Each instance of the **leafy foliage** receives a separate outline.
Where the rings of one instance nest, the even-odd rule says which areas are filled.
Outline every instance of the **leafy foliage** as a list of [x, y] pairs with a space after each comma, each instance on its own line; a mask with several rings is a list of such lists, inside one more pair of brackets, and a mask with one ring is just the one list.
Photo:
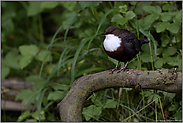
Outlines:
[[[176, 53], [170, 46], [171, 43], [175, 50], [181, 53], [182, 43], [182, 7], [181, 9], [182, 2], [170, 1], [169, 2], [163, 1], [152, 2], [148, 1], [144, 2], [130, 1], [131, 2], [117, 1], [112, 2], [92, 1], [31, 1], [7, 2], [1, 1], [2, 13], [2, 26], [1, 39], [2, 45], [1, 54], [2, 58], [1, 79], [5, 79], [9, 77], [20, 77], [28, 80], [34, 82], [33, 90], [27, 89], [23, 90], [17, 95], [16, 100], [21, 100], [23, 104], [35, 104], [37, 110], [31, 111], [24, 111], [16, 121], [26, 121], [30, 122], [39, 121], [61, 121], [57, 109], [57, 115], [50, 112], [48, 108], [56, 107], [56, 104], [65, 97], [74, 81], [81, 76], [114, 68], [117, 61], [108, 57], [103, 50], [102, 44], [104, 37], [100, 35], [108, 26], [113, 25], [124, 29], [128, 29], [140, 39], [147, 39], [151, 42], [142, 46], [143, 53], [139, 53], [134, 59], [130, 61], [128, 68], [148, 70], [155, 70], [160, 67], [171, 69], [177, 66], [179, 71], [182, 71], [182, 56]], [[83, 121], [122, 121], [148, 104], [158, 97], [161, 99], [163, 108], [167, 112], [166, 119], [176, 121], [182, 120], [181, 114], [183, 108], [179, 108], [182, 104], [180, 95], [176, 94], [172, 94], [165, 92], [150, 90], [139, 91], [132, 89], [127, 89], [123, 88], [120, 96], [120, 100], [116, 101], [119, 97], [118, 89], [107, 89], [96, 93], [87, 100], [86, 105], [83, 110]], [[157, 121], [154, 119], [163, 119], [159, 100], [131, 118], [131, 121]], [[120, 66], [124, 66], [123, 62]]]

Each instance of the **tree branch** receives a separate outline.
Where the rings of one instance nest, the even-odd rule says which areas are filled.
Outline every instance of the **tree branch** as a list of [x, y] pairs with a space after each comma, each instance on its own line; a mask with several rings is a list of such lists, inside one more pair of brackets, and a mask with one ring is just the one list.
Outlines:
[[94, 92], [104, 89], [108, 88], [121, 87], [127, 88], [144, 89], [153, 89], [160, 90], [168, 92], [177, 93], [181, 93], [182, 91], [182, 74], [181, 72], [177, 72], [177, 69], [170, 70], [166, 69], [159, 69], [156, 71], [146, 71], [129, 69], [129, 70], [122, 71], [119, 73], [115, 72], [112, 74], [110, 74], [110, 71], [105, 71], [98, 73], [87, 75], [80, 78], [74, 82], [72, 87], [64, 99], [58, 104], [62, 121], [70, 121], [74, 122], [78, 121], [82, 121], [82, 111], [85, 100]]

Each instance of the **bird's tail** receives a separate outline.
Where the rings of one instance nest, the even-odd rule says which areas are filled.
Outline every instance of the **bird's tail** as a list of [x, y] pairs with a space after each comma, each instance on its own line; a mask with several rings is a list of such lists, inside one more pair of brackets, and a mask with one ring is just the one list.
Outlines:
[[148, 40], [140, 40], [140, 44], [141, 46], [146, 43], [150, 43], [149, 42]]

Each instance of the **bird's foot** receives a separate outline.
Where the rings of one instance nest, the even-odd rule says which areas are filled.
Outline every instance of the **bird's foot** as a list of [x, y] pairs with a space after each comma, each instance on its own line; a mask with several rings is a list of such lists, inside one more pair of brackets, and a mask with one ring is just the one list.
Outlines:
[[117, 73], [121, 72], [121, 71], [126, 69], [128, 64], [128, 60], [126, 64], [124, 67], [120, 68], [120, 69]]
[[115, 69], [112, 69], [110, 74], [113, 74], [114, 71], [118, 70], [118, 68], [113, 68]]
[[120, 69], [117, 73], [121, 72], [121, 71], [126, 69], [128, 67], [124, 66], [126, 67], [120, 68]]
[[111, 73], [109, 74], [114, 74], [112, 73], [118, 69], [119, 60], [115, 68], [111, 70]]

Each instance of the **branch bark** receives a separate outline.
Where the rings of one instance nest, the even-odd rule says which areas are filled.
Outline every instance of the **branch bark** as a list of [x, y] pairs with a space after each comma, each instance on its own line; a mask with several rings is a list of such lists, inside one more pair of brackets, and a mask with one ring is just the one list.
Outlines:
[[82, 121], [82, 111], [85, 100], [94, 92], [104, 89], [108, 88], [119, 87], [131, 88], [140, 89], [153, 89], [160, 90], [168, 92], [177, 93], [181, 93], [182, 91], [182, 74], [181, 72], [177, 72], [177, 69], [170, 70], [168, 69], [159, 69], [156, 71], [146, 71], [129, 69], [129, 70], [122, 71], [119, 73], [115, 72], [112, 74], [110, 74], [110, 71], [105, 71], [98, 73], [87, 75], [82, 77], [78, 79], [74, 82], [72, 87], [64, 99], [58, 104], [62, 121], [67, 122], [65, 121], [80, 122]]

